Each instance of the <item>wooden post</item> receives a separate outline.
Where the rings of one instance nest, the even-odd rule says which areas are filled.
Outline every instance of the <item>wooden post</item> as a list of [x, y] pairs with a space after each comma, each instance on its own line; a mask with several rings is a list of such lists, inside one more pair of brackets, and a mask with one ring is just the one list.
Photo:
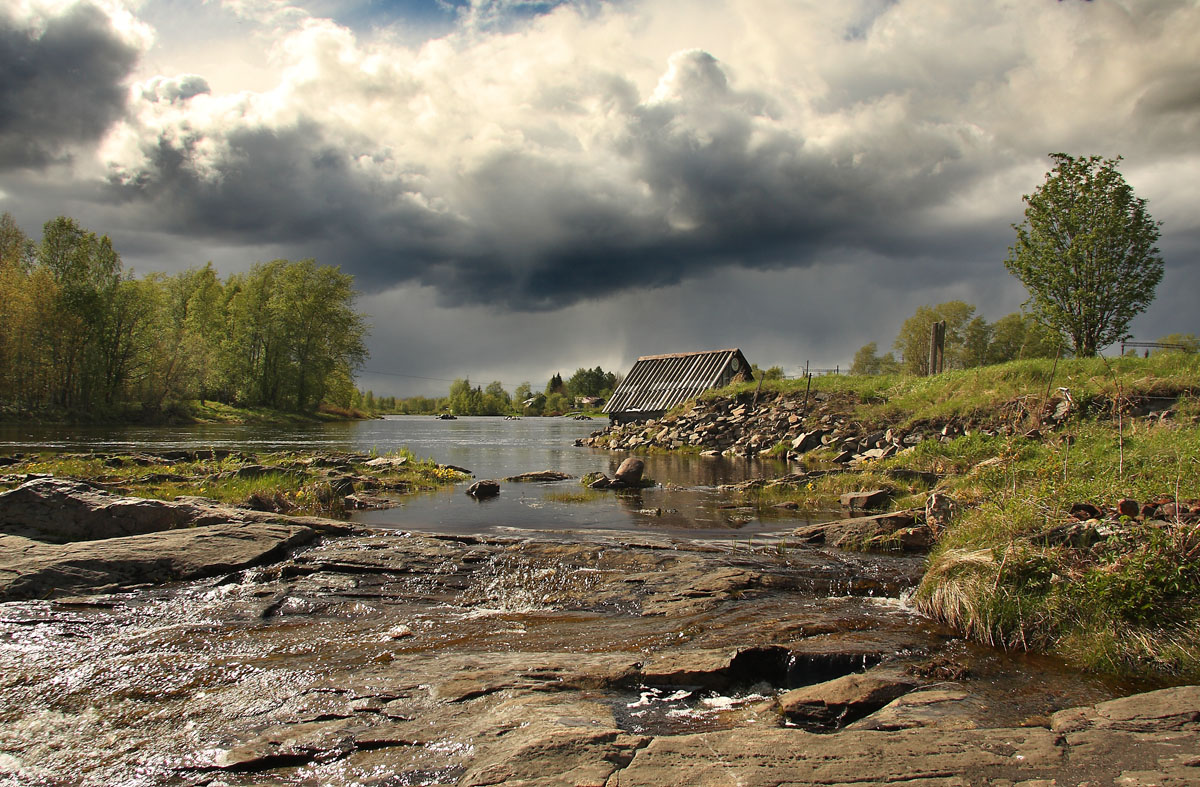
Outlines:
[[946, 325], [945, 321], [940, 321], [931, 325], [927, 375], [933, 375], [944, 371], [944, 350]]

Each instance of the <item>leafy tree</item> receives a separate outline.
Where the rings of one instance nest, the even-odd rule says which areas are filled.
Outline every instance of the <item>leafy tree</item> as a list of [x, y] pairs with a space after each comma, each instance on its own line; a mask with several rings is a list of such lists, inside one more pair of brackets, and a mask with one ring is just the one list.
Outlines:
[[905, 321], [893, 347], [901, 353], [903, 371], [916, 375], [928, 374], [930, 328], [943, 319], [946, 323], [945, 348], [945, 365], [946, 369], [963, 368], [965, 364], [965, 331], [975, 312], [975, 307], [964, 302], [955, 300], [933, 306], [920, 306], [914, 315]]
[[486, 386], [483, 391], [482, 414], [491, 415], [502, 415], [510, 412], [512, 405], [512, 397], [503, 387], [501, 381], [493, 381]]
[[[1185, 347], [1186, 351], [1194, 353], [1200, 352], [1200, 338], [1194, 334], [1174, 333], [1157, 339], [1158, 343], [1178, 345]], [[1165, 352], [1176, 352], [1180, 351], [1173, 348], [1163, 348], [1155, 351], [1156, 353]]]
[[1017, 359], [1047, 357], [1052, 358], [1065, 353], [1067, 349], [1061, 333], [1043, 325], [1030, 315], [1018, 312], [1014, 312], [998, 320], [992, 327], [992, 339], [988, 346], [987, 359], [988, 363], [1001, 363]]
[[899, 369], [899, 364], [890, 351], [880, 358], [877, 353], [877, 343], [869, 342], [856, 352], [849, 371], [853, 375], [871, 375], [887, 373], [896, 373]]
[[988, 351], [995, 327], [981, 317], [975, 317], [964, 327], [962, 354], [961, 359], [963, 368], [971, 368], [986, 365], [988, 361]]
[[782, 367], [778, 365], [773, 366], [766, 369], [762, 369], [756, 364], [752, 364], [751, 368], [751, 372], [757, 379], [761, 379], [765, 381], [774, 380], [782, 380], [784, 376], [784, 371]]
[[519, 409], [524, 403], [533, 397], [532, 390], [529, 382], [525, 381], [517, 385], [514, 391], [513, 396], [514, 401]]
[[1055, 166], [1033, 195], [1024, 195], [1026, 221], [1014, 227], [1018, 238], [1004, 264], [1023, 283], [1031, 295], [1028, 302], [1040, 321], [1068, 336], [1077, 356], [1094, 356], [1098, 349], [1128, 336], [1128, 326], [1133, 317], [1147, 308], [1163, 275], [1163, 261], [1156, 246], [1160, 225], [1149, 216], [1144, 199], [1137, 198], [1116, 167], [1122, 158], [1106, 159], [1096, 156], [1077, 158], [1061, 153], [1054, 153]]

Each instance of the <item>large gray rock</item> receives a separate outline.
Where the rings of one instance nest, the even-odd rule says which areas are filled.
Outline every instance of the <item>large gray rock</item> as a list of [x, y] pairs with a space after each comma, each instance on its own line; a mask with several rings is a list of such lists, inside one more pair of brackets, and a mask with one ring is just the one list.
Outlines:
[[901, 675], [881, 673], [849, 674], [830, 681], [792, 690], [781, 696], [779, 700], [780, 711], [788, 721], [810, 728], [830, 729], [842, 726], [878, 710], [915, 688], [917, 682]]
[[862, 511], [881, 508], [886, 505], [892, 493], [885, 489], [874, 489], [847, 493], [840, 496], [840, 503], [843, 508], [850, 511]]
[[926, 525], [918, 524], [913, 509], [896, 512], [844, 519], [806, 525], [793, 531], [794, 536], [808, 542], [823, 542], [828, 545], [844, 549], [870, 551], [922, 551], [930, 548], [934, 540], [932, 531]]
[[466, 494], [476, 499], [484, 499], [498, 496], [500, 492], [500, 485], [498, 481], [489, 479], [485, 479], [477, 481], [469, 486], [466, 491]]
[[294, 547], [311, 542], [319, 535], [315, 529], [299, 525], [264, 523], [225, 523], [138, 535], [65, 544], [49, 544], [18, 536], [0, 536], [0, 601], [111, 591], [132, 586], [213, 576], [281, 559]]
[[634, 457], [629, 457], [623, 461], [617, 470], [614, 476], [614, 480], [623, 484], [630, 486], [637, 486], [641, 484], [644, 468], [644, 463], [641, 459]]
[[52, 478], [39, 478], [28, 482], [15, 489], [0, 495], [0, 532], [57, 544], [143, 534], [191, 526], [209, 525], [243, 518], [234, 509], [197, 498], [166, 501], [120, 496], [83, 482]]

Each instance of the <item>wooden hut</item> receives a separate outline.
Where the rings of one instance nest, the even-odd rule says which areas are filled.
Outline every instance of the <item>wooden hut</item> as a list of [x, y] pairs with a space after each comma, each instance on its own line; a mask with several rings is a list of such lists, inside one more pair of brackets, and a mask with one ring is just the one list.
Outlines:
[[624, 423], [659, 418], [672, 408], [711, 389], [725, 386], [734, 382], [754, 380], [750, 365], [740, 350], [735, 348], [715, 351], [647, 356], [640, 357], [610, 398], [604, 409], [613, 423]]

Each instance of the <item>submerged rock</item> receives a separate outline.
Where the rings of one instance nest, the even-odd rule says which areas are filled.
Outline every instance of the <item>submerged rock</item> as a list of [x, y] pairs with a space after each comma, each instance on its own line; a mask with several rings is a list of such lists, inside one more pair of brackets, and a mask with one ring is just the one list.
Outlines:
[[529, 472], [505, 478], [504, 480], [508, 482], [553, 482], [570, 479], [572, 476], [558, 471], [548, 470], [541, 471]]

